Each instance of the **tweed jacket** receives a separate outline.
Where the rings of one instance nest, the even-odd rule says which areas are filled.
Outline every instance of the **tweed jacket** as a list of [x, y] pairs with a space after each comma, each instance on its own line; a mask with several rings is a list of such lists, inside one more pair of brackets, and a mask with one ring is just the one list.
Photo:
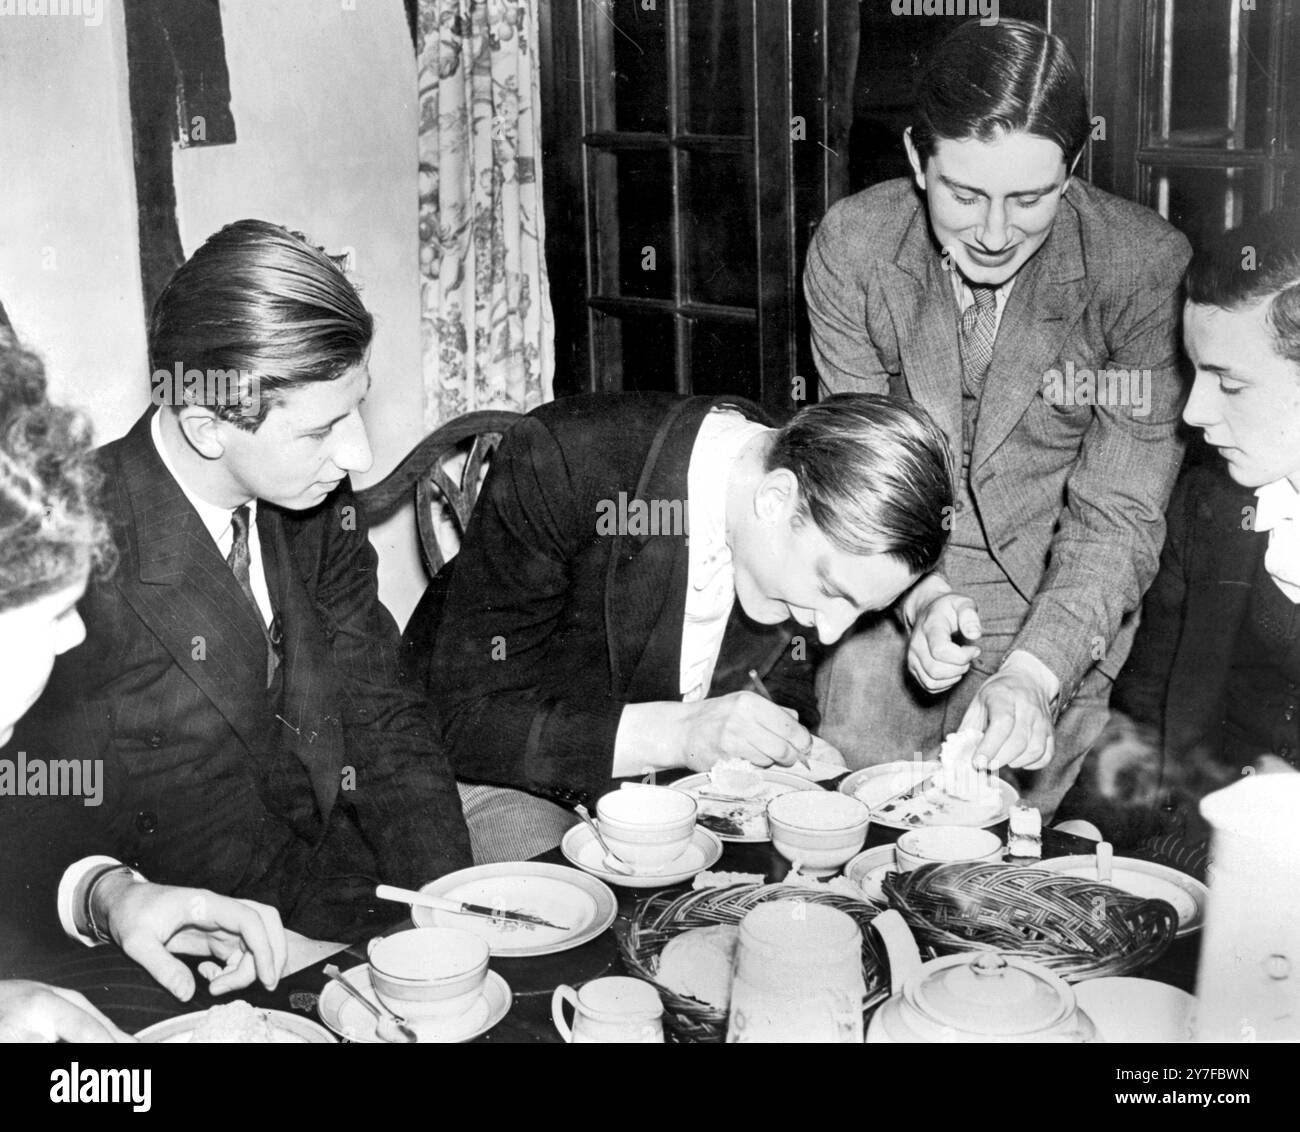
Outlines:
[[[1030, 607], [1013, 647], [1030, 651], [1060, 679], [1063, 706], [1094, 663], [1113, 678], [1127, 656], [1140, 597], [1154, 576], [1164, 533], [1164, 509], [1182, 453], [1176, 432], [1183, 392], [1179, 371], [1180, 282], [1190, 252], [1186, 239], [1154, 213], [1075, 179], [1065, 195], [1049, 237], [1016, 277], [998, 331], [972, 444], [971, 491], [990, 552]], [[822, 220], [810, 249], [804, 280], [817, 365], [826, 390], [889, 392], [912, 398], [933, 414], [957, 452], [962, 451], [961, 362], [953, 283], [932, 238], [923, 201], [909, 180], [894, 180], [839, 201]]]

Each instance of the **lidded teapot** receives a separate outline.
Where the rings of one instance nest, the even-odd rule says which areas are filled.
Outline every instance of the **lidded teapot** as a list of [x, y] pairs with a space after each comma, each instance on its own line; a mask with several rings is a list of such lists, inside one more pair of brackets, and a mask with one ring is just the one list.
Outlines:
[[1087, 1042], [1100, 1040], [1092, 1021], [1078, 1005], [1072, 988], [1047, 968], [1020, 957], [989, 951], [964, 952], [923, 962], [913, 936], [901, 914], [891, 909], [878, 915], [872, 924], [885, 943], [890, 965], [892, 996], [873, 1015], [866, 1038], [869, 1043], [918, 1042]]

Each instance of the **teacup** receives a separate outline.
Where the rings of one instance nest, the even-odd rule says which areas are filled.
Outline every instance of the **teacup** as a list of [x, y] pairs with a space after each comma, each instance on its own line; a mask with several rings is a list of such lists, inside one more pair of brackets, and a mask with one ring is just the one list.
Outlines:
[[863, 849], [869, 825], [870, 810], [858, 800], [839, 793], [816, 789], [794, 791], [774, 797], [766, 807], [767, 820], [773, 845], [781, 855], [797, 865], [803, 873], [818, 876], [830, 876]]
[[614, 854], [628, 864], [643, 869], [652, 869], [665, 865], [685, 852], [691, 842], [696, 822], [697, 802], [689, 793], [660, 786], [639, 785], [607, 793], [597, 801], [597, 815], [601, 832]]
[[421, 927], [398, 932], [390, 936], [372, 939], [368, 946], [372, 983], [376, 993], [385, 1005], [408, 1020], [427, 1018], [452, 1018], [467, 1012], [481, 996], [491, 948], [484, 939], [467, 931], [445, 928]]
[[[556, 1028], [567, 1043], [658, 1043], [664, 1041], [661, 1018], [663, 1005], [655, 988], [642, 980], [620, 976], [612, 976], [593, 980], [578, 990], [566, 985], [558, 986], [552, 995], [552, 1016]], [[565, 1020], [564, 1009], [566, 1004], [572, 1007], [574, 1015], [571, 1027]]]
[[962, 862], [1000, 861], [1003, 856], [1003, 844], [996, 834], [984, 829], [960, 826], [928, 826], [907, 831], [897, 841], [895, 847], [896, 861], [900, 871], [908, 872], [928, 864]]

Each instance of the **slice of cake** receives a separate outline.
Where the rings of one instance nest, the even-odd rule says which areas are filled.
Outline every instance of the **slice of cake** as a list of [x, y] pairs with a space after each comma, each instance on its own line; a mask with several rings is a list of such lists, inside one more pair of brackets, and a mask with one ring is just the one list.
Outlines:
[[733, 963], [739, 935], [739, 925], [726, 924], [690, 929], [670, 940], [658, 958], [655, 975], [660, 984], [678, 994], [693, 998], [717, 1009], [727, 1009], [730, 1000]]
[[244, 1000], [238, 1000], [211, 1007], [190, 1033], [190, 1043], [237, 1043], [241, 1044], [274, 1043], [275, 1036], [271, 1025], [264, 1011], [257, 1010]]
[[940, 752], [942, 770], [941, 781], [943, 793], [952, 798], [965, 801], [986, 801], [990, 787], [987, 773], [976, 768], [973, 762], [974, 754], [983, 736], [982, 732], [971, 729], [964, 729], [950, 734], [944, 739]]
[[713, 789], [720, 793], [742, 798], [754, 797], [764, 790], [766, 782], [760, 769], [750, 762], [741, 758], [728, 758], [717, 761], [709, 771], [710, 782]]
[[1040, 811], [1034, 807], [1018, 803], [1010, 810], [1009, 823], [1008, 849], [1010, 856], [1042, 858], [1042, 828]]

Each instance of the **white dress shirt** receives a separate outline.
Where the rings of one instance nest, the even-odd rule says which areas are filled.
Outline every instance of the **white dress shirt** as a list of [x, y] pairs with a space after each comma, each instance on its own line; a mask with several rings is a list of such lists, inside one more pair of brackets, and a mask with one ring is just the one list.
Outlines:
[[756, 436], [771, 430], [733, 410], [713, 409], [702, 423], [693, 447], [688, 470], [688, 577], [680, 661], [680, 687], [683, 703], [706, 699], [735, 597], [734, 574], [731, 552], [726, 540], [726, 503], [728, 479], [741, 450]]
[[[183, 481], [169, 457], [163, 442], [159, 413], [155, 413], [150, 425], [152, 441], [165, 467], [193, 507], [216, 544], [223, 559], [228, 557], [234, 542], [233, 521], [233, 510], [213, 504], [199, 497]], [[258, 500], [253, 499], [248, 502], [249, 520], [250, 585], [266, 626], [270, 625], [274, 615], [265, 572], [256, 520]]]
[[1256, 489], [1258, 503], [1255, 521], [1255, 530], [1268, 533], [1269, 539], [1265, 557], [1265, 568], [1280, 590], [1294, 603], [1300, 604], [1300, 495], [1286, 478]]

